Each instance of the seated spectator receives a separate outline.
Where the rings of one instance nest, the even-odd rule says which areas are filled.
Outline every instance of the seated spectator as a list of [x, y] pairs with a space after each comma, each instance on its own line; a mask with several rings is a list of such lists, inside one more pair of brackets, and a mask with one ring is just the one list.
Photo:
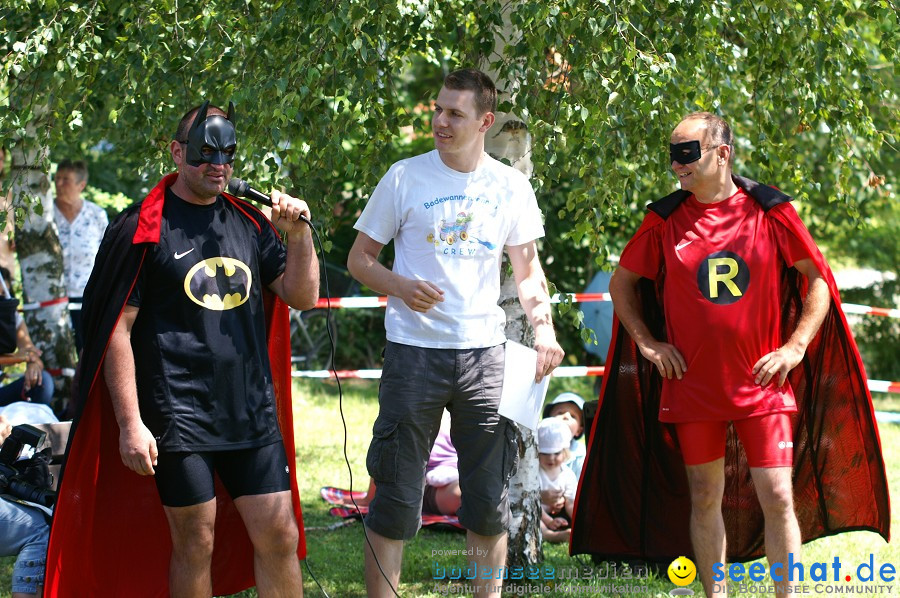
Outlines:
[[[459, 484], [458, 459], [456, 450], [450, 438], [450, 420], [446, 410], [441, 421], [441, 426], [432, 448], [426, 468], [426, 474], [422, 508], [423, 513], [446, 515], [455, 515], [461, 504], [461, 492]], [[368, 489], [364, 497], [351, 500], [348, 494], [342, 505], [349, 507], [367, 507], [375, 497], [376, 487], [374, 480], [370, 477]]]
[[[426, 481], [423, 499], [422, 512], [448, 515], [455, 515], [461, 505], [461, 492], [459, 483], [458, 459], [456, 450], [451, 441], [449, 427], [449, 417], [444, 417], [441, 428], [432, 448], [426, 468]], [[443, 425], [446, 419], [447, 425]]]
[[583, 440], [584, 430], [584, 414], [583, 409], [585, 401], [577, 394], [570, 392], [563, 392], [543, 408], [543, 418], [556, 417], [562, 419], [570, 428], [572, 435], [572, 439], [569, 449], [569, 457], [565, 464], [574, 472], [576, 479], [580, 478], [582, 466], [586, 453], [585, 444]]
[[[0, 556], [17, 556], [12, 573], [12, 598], [36, 598], [41, 595], [44, 578], [47, 547], [49, 536], [49, 523], [44, 511], [37, 507], [7, 499], [0, 495]], [[0, 415], [0, 447], [12, 431], [12, 427], [3, 415]]]
[[[577, 486], [577, 479], [571, 469], [563, 465], [567, 459], [572, 436], [569, 426], [559, 418], [551, 417], [542, 420], [537, 427], [537, 439], [540, 465], [539, 474], [542, 502], [541, 531], [543, 539], [550, 542], [568, 542], [571, 533], [570, 526]], [[545, 502], [544, 496], [557, 496], [552, 502]]]
[[[16, 340], [17, 352], [7, 357], [12, 357], [11, 362], [22, 362], [26, 363], [24, 375], [0, 387], [0, 407], [19, 401], [26, 401], [50, 405], [53, 397], [54, 387], [52, 377], [45, 371], [41, 357], [41, 351], [37, 349], [31, 339], [21, 313], [16, 313]], [[0, 292], [5, 297], [10, 297], [9, 286], [10, 276], [9, 271], [4, 268], [0, 267], [0, 274], [3, 283], [0, 287]], [[5, 379], [5, 373], [0, 371], [0, 380]]]
[[[71, 303], [80, 305], [85, 288], [94, 264], [96, 254], [108, 223], [107, 214], [102, 208], [91, 202], [84, 200], [81, 195], [87, 185], [88, 177], [86, 162], [65, 160], [58, 165], [54, 180], [56, 192], [54, 203], [54, 220], [56, 224], [63, 255], [63, 264], [68, 295]], [[70, 313], [77, 351], [81, 352], [82, 342], [81, 307], [77, 309], [70, 309]]]

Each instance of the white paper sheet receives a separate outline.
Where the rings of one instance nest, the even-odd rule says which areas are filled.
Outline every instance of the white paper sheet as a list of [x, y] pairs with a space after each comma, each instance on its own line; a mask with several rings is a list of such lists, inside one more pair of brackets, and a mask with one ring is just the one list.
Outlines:
[[535, 430], [539, 422], [541, 410], [547, 392], [549, 381], [549, 376], [543, 378], [539, 384], [534, 381], [537, 357], [536, 351], [513, 341], [507, 341], [505, 349], [505, 363], [503, 388], [498, 413], [503, 416], [531, 429]]

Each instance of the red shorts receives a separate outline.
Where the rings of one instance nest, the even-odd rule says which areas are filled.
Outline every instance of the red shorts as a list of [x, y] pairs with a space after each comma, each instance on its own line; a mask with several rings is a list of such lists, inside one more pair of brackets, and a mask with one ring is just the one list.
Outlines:
[[[792, 466], [793, 446], [790, 413], [777, 413], [732, 421], [733, 425], [746, 453], [749, 466], [764, 468]], [[725, 445], [728, 422], [706, 421], [675, 424], [685, 465], [699, 465], [725, 457]]]

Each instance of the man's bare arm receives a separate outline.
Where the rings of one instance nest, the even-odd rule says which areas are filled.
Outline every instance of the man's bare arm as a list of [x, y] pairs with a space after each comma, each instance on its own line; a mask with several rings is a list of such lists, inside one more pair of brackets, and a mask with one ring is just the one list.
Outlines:
[[425, 312], [443, 300], [443, 291], [435, 284], [429, 281], [411, 279], [393, 272], [380, 263], [377, 258], [384, 246], [364, 233], [359, 232], [349, 254], [347, 267], [354, 278], [376, 292], [400, 298], [412, 311]]
[[545, 376], [550, 374], [562, 361], [564, 353], [557, 341], [553, 325], [550, 298], [547, 283], [539, 259], [535, 242], [506, 247], [516, 282], [520, 302], [535, 332], [534, 349], [538, 352], [535, 380], [539, 382]]
[[662, 376], [668, 379], [675, 377], [680, 380], [687, 368], [685, 360], [677, 348], [670, 344], [659, 341], [653, 337], [642, 315], [637, 288], [641, 276], [619, 265], [610, 280], [609, 289], [617, 317], [634, 341], [643, 356], [654, 364]]
[[786, 343], [776, 350], [765, 355], [755, 364], [752, 370], [756, 383], [764, 386], [774, 379], [779, 387], [783, 385], [790, 371], [800, 363], [808, 346], [818, 331], [828, 312], [831, 302], [831, 297], [827, 282], [812, 259], [797, 260], [794, 265], [808, 280], [808, 294], [804, 300], [798, 325]]
[[286, 261], [284, 273], [276, 278], [269, 286], [283, 301], [295, 309], [304, 310], [313, 309], [319, 296], [319, 266], [309, 226], [300, 219], [301, 215], [308, 220], [311, 216], [306, 202], [274, 190], [271, 195], [272, 199], [272, 220], [277, 228], [286, 234]]
[[131, 340], [131, 331], [139, 310], [133, 306], [127, 305], [114, 329], [103, 365], [103, 373], [110, 395], [112, 406], [120, 431], [119, 449], [122, 460], [126, 467], [141, 475], [153, 475], [158, 454], [155, 440], [140, 418], [135, 373], [135, 363]]

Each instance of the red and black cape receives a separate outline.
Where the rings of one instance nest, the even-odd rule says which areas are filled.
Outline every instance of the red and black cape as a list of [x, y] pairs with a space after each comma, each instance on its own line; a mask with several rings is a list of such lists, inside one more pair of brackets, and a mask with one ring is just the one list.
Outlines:
[[[166, 188], [174, 183], [178, 174], [169, 174], [142, 201], [124, 212], [107, 230], [84, 295], [83, 312], [85, 343], [77, 373], [75, 390], [76, 414], [70, 436], [50, 535], [44, 596], [121, 596], [168, 597], [168, 574], [171, 543], [168, 524], [152, 477], [137, 475], [122, 464], [118, 448], [119, 431], [101, 369], [111, 334], [123, 310], [149, 247], [158, 243]], [[305, 559], [306, 549], [296, 476], [291, 397], [290, 347], [287, 305], [267, 290], [264, 294], [269, 353], [279, 420], [290, 470], [292, 500], [300, 535], [298, 558]], [[212, 570], [213, 594], [234, 594], [254, 585], [252, 546], [236, 508], [217, 478], [217, 513]], [[226, 195], [247, 217], [255, 208]]]
[[[878, 431], [863, 365], [841, 308], [839, 294], [831, 270], [785, 195], [776, 189], [736, 176], [735, 183], [753, 197], [766, 212], [801, 239], [829, 286], [832, 302], [822, 327], [808, 347], [802, 362], [788, 375], [797, 400], [798, 412], [792, 415], [794, 438], [794, 500], [803, 542], [846, 531], [859, 530], [875, 531], [889, 541], [890, 521], [889, 496]], [[658, 418], [662, 379], [653, 364], [645, 360], [616, 317], [598, 407], [576, 499], [570, 553], [590, 553], [605, 559], [669, 561], [681, 555], [693, 555], [689, 533], [690, 498], [685, 470], [673, 425], [661, 423]], [[723, 506], [729, 561], [749, 561], [764, 555], [764, 523], [744, 453], [733, 430], [729, 427], [725, 460], [726, 484]], [[788, 336], [796, 329], [808, 283], [796, 269], [785, 267], [781, 278], [782, 328]], [[661, 296], [665, 275], [664, 266], [655, 282], [642, 277], [638, 290], [645, 319], [656, 339], [667, 338]], [[691, 194], [679, 190], [648, 206], [649, 212], [635, 237], [664, 224], [666, 218]]]

